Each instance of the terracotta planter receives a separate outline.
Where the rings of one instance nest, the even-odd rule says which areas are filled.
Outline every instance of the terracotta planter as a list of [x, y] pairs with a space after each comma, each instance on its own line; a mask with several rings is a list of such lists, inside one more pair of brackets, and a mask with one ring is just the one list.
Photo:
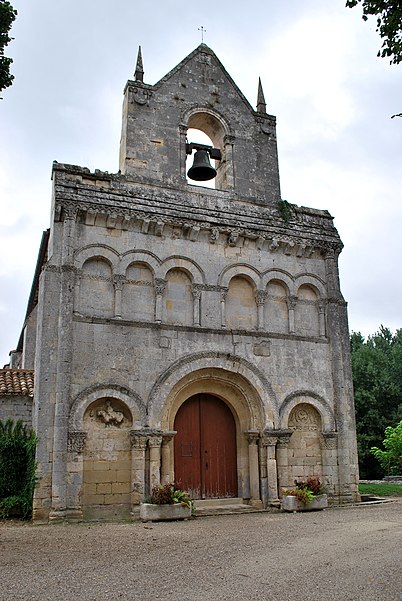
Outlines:
[[281, 506], [282, 510], [290, 512], [299, 511], [307, 511], [320, 510], [324, 509], [328, 507], [328, 498], [326, 494], [322, 494], [313, 497], [313, 499], [310, 503], [306, 504], [301, 503], [295, 496], [291, 495], [287, 495], [282, 497]]
[[187, 519], [191, 517], [191, 508], [180, 504], [169, 504], [161, 505], [146, 503], [141, 503], [140, 508], [140, 517], [143, 522], [152, 521], [160, 521], [183, 520]]

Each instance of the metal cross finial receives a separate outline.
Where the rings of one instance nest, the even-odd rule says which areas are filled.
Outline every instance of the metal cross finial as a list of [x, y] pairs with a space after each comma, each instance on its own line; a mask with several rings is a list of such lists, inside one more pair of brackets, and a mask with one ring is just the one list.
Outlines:
[[204, 33], [206, 33], [206, 28], [205, 30], [203, 26], [202, 26], [197, 29], [200, 31], [201, 31], [202, 39], [202, 44], [204, 40]]

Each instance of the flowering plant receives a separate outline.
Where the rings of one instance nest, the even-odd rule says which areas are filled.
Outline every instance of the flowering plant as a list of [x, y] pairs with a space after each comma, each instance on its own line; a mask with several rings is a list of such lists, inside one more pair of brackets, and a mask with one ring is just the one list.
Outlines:
[[177, 487], [176, 483], [168, 483], [163, 485], [162, 484], [157, 486], [153, 487], [149, 502], [153, 504], [161, 505], [170, 504], [180, 504], [188, 507], [193, 509], [193, 502], [187, 492]]
[[287, 495], [295, 496], [298, 501], [306, 505], [312, 501], [314, 497], [322, 492], [322, 486], [319, 478], [314, 478], [310, 477], [306, 481], [298, 480], [294, 480], [295, 488], [290, 490], [286, 488], [283, 492], [284, 495], [289, 496]]

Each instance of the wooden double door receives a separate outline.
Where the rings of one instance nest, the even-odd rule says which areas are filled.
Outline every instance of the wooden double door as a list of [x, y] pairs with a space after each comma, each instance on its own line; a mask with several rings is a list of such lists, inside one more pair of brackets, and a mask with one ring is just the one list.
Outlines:
[[236, 429], [234, 417], [228, 406], [221, 400], [213, 395], [205, 394], [198, 394], [189, 398], [178, 410], [173, 427], [177, 433], [174, 438], [175, 480], [183, 489], [188, 490], [194, 499], [211, 498], [238, 497], [237, 474]]

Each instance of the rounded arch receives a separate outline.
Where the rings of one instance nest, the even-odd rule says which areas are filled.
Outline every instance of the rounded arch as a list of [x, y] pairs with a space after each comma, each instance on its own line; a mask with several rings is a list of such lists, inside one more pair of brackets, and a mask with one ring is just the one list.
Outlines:
[[234, 135], [229, 124], [225, 117], [219, 112], [208, 107], [197, 105], [183, 112], [181, 119], [181, 123], [188, 128], [198, 129], [206, 133], [216, 147], [222, 148], [225, 135]]
[[205, 284], [206, 279], [203, 271], [197, 263], [191, 259], [178, 255], [173, 255], [168, 257], [159, 265], [155, 275], [156, 277], [164, 279], [169, 271], [173, 269], [178, 269], [182, 270], [188, 274], [193, 283], [200, 284]]
[[231, 391], [236, 399], [234, 410], [243, 416], [243, 429], [259, 430], [265, 427], [273, 428], [278, 422], [278, 403], [272, 387], [257, 367], [246, 360], [237, 356], [226, 353], [207, 351], [183, 357], [174, 362], [156, 381], [150, 393], [148, 403], [150, 423], [154, 427], [168, 428], [172, 426], [175, 413], [181, 404], [190, 396], [199, 392], [208, 392], [221, 398], [230, 404], [230, 400], [227, 393], [223, 394], [222, 390]]
[[257, 289], [260, 288], [261, 276], [260, 272], [252, 266], [244, 263], [236, 263], [225, 268], [221, 273], [218, 278], [218, 285], [224, 287], [228, 287], [231, 279], [236, 276], [242, 276], [247, 278], [252, 281], [252, 282]]
[[267, 271], [262, 274], [261, 279], [261, 286], [264, 290], [272, 280], [276, 280], [283, 284], [286, 288], [289, 296], [294, 295], [294, 280], [292, 276], [288, 272], [281, 270], [276, 269], [272, 269]]
[[75, 251], [74, 256], [74, 263], [77, 268], [81, 269], [85, 262], [90, 259], [94, 259], [98, 258], [107, 261], [110, 265], [113, 272], [116, 272], [119, 260], [119, 254], [112, 248], [106, 245], [89, 245]]
[[152, 272], [154, 276], [158, 269], [162, 261], [154, 254], [148, 251], [142, 250], [130, 250], [122, 255], [119, 267], [122, 274], [126, 273], [126, 271], [130, 264], [139, 262], [147, 265]]
[[304, 285], [307, 285], [314, 289], [317, 294], [318, 298], [321, 299], [326, 298], [327, 294], [325, 285], [323, 281], [319, 278], [311, 274], [301, 274], [296, 276], [294, 282], [296, 295], [300, 287]]
[[311, 391], [295, 391], [286, 397], [283, 402], [280, 409], [280, 428], [287, 429], [290, 413], [298, 404], [308, 404], [312, 406], [317, 410], [321, 417], [322, 423], [322, 428], [324, 432], [336, 431], [336, 423], [333, 411], [328, 402], [321, 396]]
[[130, 390], [116, 385], [111, 384], [107, 385], [99, 385], [90, 387], [84, 390], [76, 396], [71, 405], [69, 421], [69, 431], [78, 431], [82, 430], [83, 420], [86, 409], [93, 403], [99, 399], [104, 398], [112, 398], [117, 399], [124, 403], [130, 411], [133, 423], [133, 427], [142, 427], [147, 425], [146, 409], [139, 395]]

